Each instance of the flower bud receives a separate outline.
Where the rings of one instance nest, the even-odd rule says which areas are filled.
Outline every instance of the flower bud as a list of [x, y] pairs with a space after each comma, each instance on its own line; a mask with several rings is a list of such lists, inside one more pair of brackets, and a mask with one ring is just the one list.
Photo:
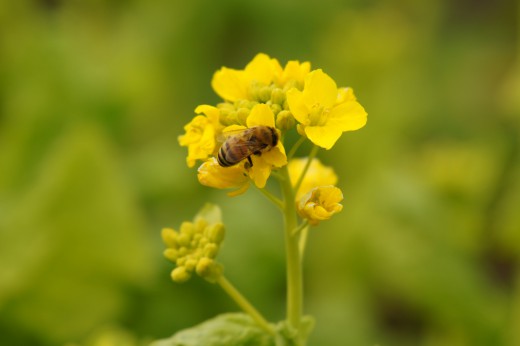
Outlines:
[[283, 104], [286, 98], [285, 96], [285, 92], [282, 89], [278, 88], [274, 88], [272, 91], [271, 96], [271, 100], [272, 104], [283, 106]]
[[272, 111], [275, 116], [282, 110], [282, 107], [278, 104], [271, 104], [270, 107]]
[[279, 112], [276, 118], [276, 127], [280, 129], [281, 130], [288, 130], [292, 128], [295, 124], [296, 122], [291, 112], [287, 111], [288, 110], [284, 110]]
[[221, 223], [215, 223], [208, 231], [208, 239], [211, 243], [220, 244], [222, 241], [225, 235], [225, 229], [223, 224]]
[[268, 86], [264, 86], [259, 89], [257, 96], [258, 101], [262, 103], [265, 103], [271, 99], [272, 88]]
[[181, 266], [176, 268], [171, 272], [171, 276], [172, 280], [178, 283], [182, 283], [187, 281], [190, 279], [191, 275], [186, 269], [185, 267]]
[[171, 228], [163, 228], [161, 232], [161, 234], [163, 241], [166, 245], [168, 247], [176, 247], [177, 245], [177, 232]]
[[176, 262], [179, 256], [179, 254], [177, 250], [172, 248], [167, 248], [163, 253], [165, 257], [169, 260], [173, 262]]
[[236, 118], [238, 123], [244, 125], [245, 125], [247, 121], [247, 117], [249, 116], [250, 110], [250, 109], [243, 107], [239, 109], [238, 110], [236, 113]]
[[213, 259], [215, 258], [218, 252], [219, 248], [219, 246], [213, 243], [208, 243], [204, 248], [203, 255], [206, 257]]

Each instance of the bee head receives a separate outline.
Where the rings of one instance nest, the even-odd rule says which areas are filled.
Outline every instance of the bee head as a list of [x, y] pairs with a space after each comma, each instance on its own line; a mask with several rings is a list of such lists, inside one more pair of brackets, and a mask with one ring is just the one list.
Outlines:
[[272, 141], [271, 146], [274, 147], [277, 145], [279, 138], [279, 137], [278, 133], [275, 128], [271, 127], [268, 129], [270, 129], [272, 137]]

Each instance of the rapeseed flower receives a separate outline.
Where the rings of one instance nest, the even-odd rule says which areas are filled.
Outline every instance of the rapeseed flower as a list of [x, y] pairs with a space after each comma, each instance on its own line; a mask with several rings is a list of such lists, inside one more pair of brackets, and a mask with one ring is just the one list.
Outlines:
[[195, 109], [195, 113], [200, 114], [193, 118], [191, 122], [184, 126], [185, 134], [178, 137], [180, 145], [188, 147], [188, 155], [186, 160], [189, 167], [193, 167], [197, 160], [205, 160], [211, 155], [215, 153], [216, 145], [216, 139], [223, 127], [219, 121], [220, 112], [218, 108], [207, 105], [200, 105]]
[[337, 86], [333, 79], [331, 78], [320, 69], [310, 72], [305, 78], [305, 83], [302, 91], [293, 88], [287, 92], [287, 101], [291, 112], [295, 118], [300, 124], [300, 133], [306, 136], [310, 141], [319, 146], [326, 149], [331, 149], [343, 132], [348, 131], [356, 130], [364, 126], [367, 120], [367, 114], [361, 105], [356, 101], [354, 96], [349, 97], [348, 93], [343, 89], [338, 90]]
[[341, 211], [343, 207], [339, 202], [343, 199], [343, 195], [340, 189], [331, 185], [326, 186], [319, 186], [312, 189], [303, 196], [299, 201], [297, 205], [297, 210], [301, 217], [307, 220], [312, 225], [316, 225], [321, 221], [329, 219], [332, 215]]

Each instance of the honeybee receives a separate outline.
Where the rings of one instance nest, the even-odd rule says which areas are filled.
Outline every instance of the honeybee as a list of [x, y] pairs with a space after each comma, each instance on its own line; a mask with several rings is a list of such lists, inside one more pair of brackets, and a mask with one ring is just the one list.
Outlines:
[[277, 145], [279, 139], [279, 135], [275, 128], [267, 126], [256, 126], [244, 130], [237, 134], [231, 136], [226, 139], [219, 150], [217, 160], [220, 166], [225, 167], [229, 167], [237, 164], [243, 160], [247, 159], [251, 168], [252, 164], [251, 155], [260, 155], [265, 152], [267, 152]]

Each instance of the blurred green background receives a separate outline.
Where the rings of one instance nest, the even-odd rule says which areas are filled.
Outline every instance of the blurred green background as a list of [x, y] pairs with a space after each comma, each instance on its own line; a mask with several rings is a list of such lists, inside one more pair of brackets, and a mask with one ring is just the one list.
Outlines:
[[221, 204], [228, 233], [221, 255], [229, 279], [271, 320], [284, 319], [285, 279], [283, 239], [279, 214], [256, 190], [231, 200], [224, 192], [202, 187], [185, 163], [186, 150], [178, 146], [177, 139], [198, 104], [220, 102], [210, 87], [211, 74], [223, 65], [240, 69], [260, 51], [280, 60], [310, 60], [314, 68], [322, 68], [342, 86], [352, 86], [369, 115], [368, 125], [360, 131], [345, 134], [332, 150], [320, 153], [321, 161], [336, 168], [345, 197], [343, 212], [313, 230], [309, 238], [305, 277], [306, 312], [318, 318], [310, 345], [520, 345], [520, 167], [519, 162], [520, 102], [520, 5], [515, 1], [295, 1], [143, 1], [79, 1], [3, 1], [0, 5], [0, 345], [101, 345], [136, 345], [167, 336], [223, 312], [238, 309], [217, 287], [197, 279], [178, 286], [168, 279], [172, 265], [163, 258], [160, 228], [189, 220], [206, 201]]

